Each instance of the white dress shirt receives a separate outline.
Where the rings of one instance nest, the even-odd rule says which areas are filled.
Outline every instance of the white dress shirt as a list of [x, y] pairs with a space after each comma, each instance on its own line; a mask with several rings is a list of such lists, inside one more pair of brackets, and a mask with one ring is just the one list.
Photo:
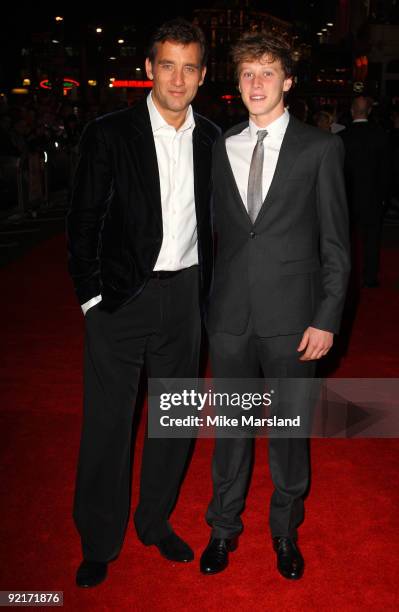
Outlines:
[[[177, 130], [166, 122], [154, 104], [151, 92], [147, 98], [147, 103], [156, 150], [160, 182], [163, 229], [163, 239], [159, 255], [153, 270], [177, 271], [198, 264], [197, 225], [195, 206], [194, 185], [193, 151], [192, 136], [195, 125], [194, 117], [191, 104], [188, 109], [185, 121], [181, 127]], [[102, 300], [100, 295], [93, 298], [82, 305], [84, 315], [93, 306]]]
[[243, 203], [247, 208], [247, 193], [250, 165], [254, 148], [257, 142], [257, 132], [262, 129], [266, 129], [268, 133], [263, 141], [264, 149], [262, 196], [263, 202], [266, 197], [275, 172], [281, 146], [289, 121], [289, 114], [286, 108], [282, 115], [272, 122], [265, 128], [259, 128], [250, 118], [249, 125], [243, 131], [226, 139], [226, 147], [229, 160]]
[[174, 271], [186, 268], [198, 263], [197, 232], [197, 224], [195, 208], [194, 187], [193, 151], [192, 136], [195, 124], [192, 107], [188, 107], [185, 123], [177, 130], [166, 122], [157, 109], [150, 93], [147, 100], [151, 123], [156, 149], [160, 181], [163, 230], [163, 239], [161, 249], [154, 270]]

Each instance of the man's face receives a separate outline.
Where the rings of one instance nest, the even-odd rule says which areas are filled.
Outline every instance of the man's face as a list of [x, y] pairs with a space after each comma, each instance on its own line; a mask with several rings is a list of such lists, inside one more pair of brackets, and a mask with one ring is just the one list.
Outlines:
[[292, 79], [286, 77], [279, 59], [272, 61], [270, 57], [265, 56], [259, 60], [255, 60], [241, 63], [239, 69], [239, 89], [241, 93], [242, 99], [249, 112], [251, 118], [258, 126], [263, 126], [277, 118], [284, 111], [284, 101], [283, 94], [290, 89], [292, 83]]
[[157, 52], [153, 64], [147, 57], [146, 62], [146, 71], [148, 78], [153, 79], [153, 87], [152, 94], [154, 102], [162, 114], [162, 110], [169, 114], [185, 111], [195, 96], [199, 87], [204, 81], [206, 68], [201, 66], [201, 52], [199, 43], [190, 43], [186, 45], [168, 41], [157, 44]]

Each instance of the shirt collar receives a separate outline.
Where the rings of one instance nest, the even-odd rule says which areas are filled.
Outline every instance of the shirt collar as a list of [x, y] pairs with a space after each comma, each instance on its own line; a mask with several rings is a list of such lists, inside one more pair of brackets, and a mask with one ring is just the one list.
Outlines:
[[283, 114], [281, 115], [267, 126], [268, 127], [262, 128], [258, 127], [250, 118], [249, 121], [249, 129], [250, 135], [252, 140], [257, 140], [257, 133], [259, 130], [266, 129], [268, 133], [268, 136], [279, 138], [283, 137], [287, 128], [289, 120], [289, 112], [285, 107]]
[[364, 118], [357, 118], [359, 119], [355, 119], [354, 118], [353, 123], [368, 122], [368, 119]]
[[[149, 112], [151, 125], [153, 133], [154, 133], [161, 129], [166, 127], [176, 129], [166, 122], [156, 107], [152, 98], [152, 92], [150, 92], [147, 97], [147, 105]], [[191, 105], [188, 106], [187, 112], [185, 121], [178, 131], [179, 132], [188, 130], [194, 127], [195, 123], [193, 111]]]

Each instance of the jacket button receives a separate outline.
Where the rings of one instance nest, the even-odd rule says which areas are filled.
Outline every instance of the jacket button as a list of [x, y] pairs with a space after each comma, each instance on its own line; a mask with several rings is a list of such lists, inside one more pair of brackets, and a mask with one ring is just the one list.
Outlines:
[[255, 232], [251, 231], [250, 236], [252, 239], [255, 238], [256, 235]]

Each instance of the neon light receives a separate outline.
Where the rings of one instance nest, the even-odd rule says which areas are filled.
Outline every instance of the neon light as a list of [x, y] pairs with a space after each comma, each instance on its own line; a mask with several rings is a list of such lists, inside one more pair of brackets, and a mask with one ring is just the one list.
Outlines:
[[114, 87], [123, 88], [152, 88], [153, 84], [153, 82], [148, 80], [149, 81], [131, 80], [117, 80], [115, 79], [112, 83], [113, 88]]
[[[77, 81], [73, 79], [69, 78], [64, 78], [63, 81], [63, 88], [66, 89], [72, 89], [73, 86], [79, 87], [80, 83]], [[40, 81], [40, 87], [42, 88], [51, 90], [52, 86], [51, 82], [47, 79]]]

